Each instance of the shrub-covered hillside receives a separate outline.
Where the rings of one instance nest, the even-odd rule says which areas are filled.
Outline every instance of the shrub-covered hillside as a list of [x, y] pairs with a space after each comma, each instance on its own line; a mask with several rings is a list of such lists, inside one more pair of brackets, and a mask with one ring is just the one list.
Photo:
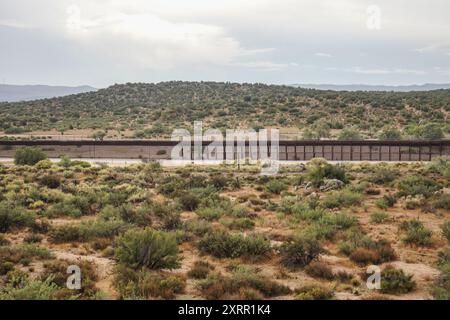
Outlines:
[[411, 136], [425, 139], [438, 138], [449, 132], [450, 90], [402, 93], [386, 92], [342, 92], [311, 90], [286, 86], [205, 82], [163, 82], [156, 84], [145, 84], [141, 83], [117, 85], [94, 92], [74, 95], [58, 98], [16, 103], [0, 103], [0, 130], [7, 134], [17, 134], [55, 129], [62, 133], [72, 130], [90, 129], [103, 132], [110, 136], [120, 137], [125, 132], [137, 138], [169, 137], [174, 127], [192, 128], [192, 121], [203, 120], [206, 127], [223, 128], [250, 127], [257, 129], [264, 127], [299, 128], [305, 138], [333, 137], [347, 139], [362, 137], [398, 138], [402, 136]]

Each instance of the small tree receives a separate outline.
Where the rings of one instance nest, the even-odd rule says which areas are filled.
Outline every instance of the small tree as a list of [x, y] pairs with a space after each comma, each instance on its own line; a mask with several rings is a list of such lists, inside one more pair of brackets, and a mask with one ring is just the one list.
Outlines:
[[36, 148], [30, 147], [26, 147], [17, 150], [14, 157], [14, 163], [17, 165], [34, 165], [40, 161], [46, 159], [47, 159], [47, 155], [41, 150]]

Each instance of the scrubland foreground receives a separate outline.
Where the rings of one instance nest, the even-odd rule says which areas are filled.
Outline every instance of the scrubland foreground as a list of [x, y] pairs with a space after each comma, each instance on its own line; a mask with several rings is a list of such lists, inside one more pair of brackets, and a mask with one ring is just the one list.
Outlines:
[[[1, 165], [0, 173], [0, 299], [365, 299], [450, 299], [450, 161], [439, 159], [427, 164], [355, 164], [333, 165], [317, 158], [305, 165], [299, 164], [285, 167], [275, 176], [260, 176], [257, 166], [232, 166], [164, 168], [155, 163], [118, 167], [96, 166], [64, 158], [56, 164], [44, 159], [33, 165]], [[372, 264], [381, 268], [381, 289], [369, 290], [366, 285], [367, 268]], [[67, 267], [73, 265], [81, 269], [81, 290], [67, 288]]]

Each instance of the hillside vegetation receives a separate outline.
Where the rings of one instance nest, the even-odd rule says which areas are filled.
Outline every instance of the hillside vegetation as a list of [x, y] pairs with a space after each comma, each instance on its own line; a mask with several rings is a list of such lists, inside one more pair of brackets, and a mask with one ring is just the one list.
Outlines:
[[[47, 131], [55, 129], [62, 133], [72, 130], [90, 130], [97, 133], [102, 132], [108, 137], [123, 137], [125, 132], [131, 137], [140, 138], [154, 138], [169, 137], [174, 128], [192, 128], [193, 122], [203, 120], [204, 126], [222, 129], [227, 128], [250, 127], [257, 129], [265, 127], [295, 128], [302, 132], [304, 138], [336, 138], [349, 139], [357, 137], [368, 138], [387, 138], [412, 137], [426, 139], [440, 138], [449, 133], [450, 90], [440, 90], [424, 92], [346, 92], [324, 91], [272, 85], [205, 82], [164, 82], [156, 84], [145, 84], [141, 83], [116, 85], [95, 92], [85, 93], [50, 99], [13, 103], [0, 103], [0, 130], [6, 135]], [[344, 127], [351, 131], [340, 134]]]
[[[157, 162], [120, 167], [107, 167], [64, 158], [56, 164], [44, 159], [33, 165], [0, 164], [0, 300], [19, 299], [287, 299], [450, 299], [450, 160], [439, 159], [427, 164], [357, 164], [335, 165], [316, 158], [303, 166], [283, 166], [279, 173], [270, 177], [258, 175], [260, 168], [245, 164], [238, 171], [234, 165], [214, 166], [161, 167]], [[82, 273], [80, 290], [69, 290], [66, 286], [69, 265], [78, 265]], [[371, 264], [379, 266], [381, 274], [380, 290], [370, 290], [366, 283], [368, 268]]]

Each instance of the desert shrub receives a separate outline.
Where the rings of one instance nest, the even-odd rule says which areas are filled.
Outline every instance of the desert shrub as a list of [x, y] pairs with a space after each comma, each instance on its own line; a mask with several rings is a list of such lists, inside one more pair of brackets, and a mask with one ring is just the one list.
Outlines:
[[436, 123], [425, 123], [427, 124], [417, 126], [413, 132], [414, 136], [418, 139], [427, 140], [433, 140], [442, 139], [444, 135], [441, 125]]
[[422, 195], [427, 198], [442, 187], [436, 182], [430, 179], [420, 176], [416, 176], [408, 176], [399, 181], [397, 185], [398, 191], [399, 196], [415, 196]]
[[53, 243], [75, 242], [76, 241], [86, 241], [85, 237], [82, 233], [81, 227], [77, 225], [73, 225], [69, 224], [71, 225], [63, 225], [52, 228], [49, 233], [49, 241]]
[[209, 273], [215, 269], [213, 265], [212, 265], [206, 261], [195, 261], [194, 264], [188, 272], [187, 275], [189, 278], [200, 279], [206, 279], [209, 274]]
[[372, 174], [369, 178], [368, 180], [373, 183], [381, 185], [387, 184], [393, 181], [398, 177], [399, 173], [397, 170], [391, 168], [383, 167], [378, 167]]
[[372, 213], [370, 217], [371, 221], [372, 222], [378, 224], [382, 223], [389, 218], [389, 215], [385, 212], [381, 212], [377, 211], [377, 212]]
[[5, 246], [0, 247], [0, 261], [16, 263], [20, 263], [22, 261], [35, 259], [39, 260], [43, 260], [52, 258], [51, 252], [46, 248], [37, 246], [33, 244], [25, 244], [21, 245], [17, 245]]
[[230, 215], [237, 218], [244, 218], [249, 217], [250, 213], [250, 210], [246, 207], [239, 205], [234, 205], [232, 209]]
[[47, 159], [43, 159], [45, 160], [40, 160], [39, 162], [35, 164], [35, 167], [38, 169], [50, 169], [52, 167], [52, 163], [51, 160]]
[[406, 274], [400, 269], [396, 269], [392, 267], [386, 267], [381, 273], [381, 293], [398, 294], [404, 294], [412, 291], [416, 288], [416, 284], [414, 280], [412, 275]]
[[192, 233], [197, 236], [202, 236], [211, 231], [212, 228], [210, 223], [206, 221], [200, 220], [189, 220], [183, 223], [183, 229], [187, 231]]
[[46, 174], [48, 175], [44, 175], [40, 180], [40, 183], [44, 186], [45, 186], [51, 189], [55, 189], [59, 187], [61, 183], [61, 179], [58, 175], [52, 174]]
[[434, 282], [431, 288], [431, 292], [433, 296], [436, 300], [450, 300], [450, 266], [447, 266], [441, 273]]
[[91, 262], [80, 260], [76, 261], [58, 260], [54, 260], [43, 264], [44, 270], [40, 277], [41, 280], [50, 279], [52, 283], [56, 285], [60, 290], [57, 294], [58, 298], [69, 298], [74, 293], [66, 288], [66, 284], [68, 275], [67, 270], [70, 265], [76, 265], [80, 268], [82, 277], [81, 280], [81, 289], [75, 293], [81, 298], [89, 298], [94, 296], [99, 291], [96, 287], [96, 282], [98, 278], [95, 267]]
[[380, 199], [378, 199], [375, 203], [378, 208], [382, 209], [386, 209], [394, 206], [397, 200], [396, 199], [393, 195], [385, 195]]
[[82, 211], [74, 205], [67, 201], [62, 201], [64, 202], [57, 203], [50, 207], [46, 209], [43, 213], [43, 215], [49, 218], [59, 217], [62, 216], [81, 217], [82, 215]]
[[184, 192], [178, 199], [183, 209], [188, 211], [192, 211], [196, 210], [200, 202], [200, 198], [195, 194], [191, 192]]
[[14, 160], [15, 165], [34, 165], [38, 163], [38, 162], [42, 160], [47, 159], [47, 155], [41, 150], [36, 148], [28, 147], [18, 149], [15, 153]]
[[252, 220], [248, 218], [237, 218], [239, 219], [235, 219], [230, 222], [225, 224], [227, 227], [233, 230], [239, 230], [243, 231], [244, 230], [253, 229], [255, 225], [255, 222]]
[[305, 271], [310, 276], [324, 279], [328, 280], [332, 280], [334, 279], [334, 275], [331, 268], [327, 265], [321, 262], [317, 261], [313, 261], [313, 262], [306, 266]]
[[74, 242], [78, 241], [83, 242], [92, 240], [98, 238], [111, 238], [127, 230], [130, 226], [120, 221], [108, 221], [99, 220], [92, 222], [83, 222], [79, 224], [68, 224], [54, 227], [49, 232], [49, 240], [54, 243]]
[[322, 205], [326, 208], [333, 208], [353, 206], [360, 205], [362, 201], [363, 197], [360, 193], [354, 192], [348, 189], [343, 189], [345, 190], [335, 191], [327, 195], [323, 200]]
[[4, 235], [2, 234], [0, 234], [0, 246], [5, 246], [10, 244], [10, 241], [6, 239]]
[[222, 230], [207, 234], [204, 238], [199, 241], [198, 246], [200, 250], [204, 252], [220, 258], [236, 258], [244, 256], [245, 257], [261, 257], [268, 254], [271, 250], [270, 241], [259, 235], [252, 235], [246, 236], [239, 234], [228, 233]]
[[155, 230], [150, 228], [145, 229], [131, 229], [117, 239], [116, 244], [117, 245], [115, 255], [119, 262], [133, 268], [146, 267], [150, 269], [170, 269], [179, 267], [178, 247], [175, 234]]
[[211, 175], [210, 180], [211, 183], [216, 189], [221, 190], [228, 186], [228, 180], [224, 175], [216, 174], [212, 176]]
[[284, 266], [292, 269], [305, 267], [313, 261], [317, 260], [320, 254], [323, 250], [318, 240], [311, 237], [306, 237], [298, 237], [290, 241], [283, 244], [280, 248], [281, 262]]
[[439, 174], [443, 176], [443, 177], [450, 178], [450, 160], [440, 157], [436, 158], [435, 158], [428, 164], [427, 169], [430, 172]]
[[0, 276], [6, 275], [9, 272], [13, 270], [14, 270], [14, 263], [13, 263], [9, 261], [4, 261], [0, 262]]
[[209, 221], [218, 220], [224, 213], [222, 209], [220, 208], [215, 208], [207, 207], [205, 208], [199, 208], [196, 212], [200, 219], [203, 219]]
[[266, 184], [266, 190], [271, 193], [275, 194], [279, 194], [283, 191], [287, 190], [288, 186], [282, 181], [278, 180], [271, 180], [267, 183]]
[[399, 140], [402, 138], [402, 134], [400, 130], [394, 127], [384, 127], [380, 133], [379, 135], [379, 139], [384, 140]]
[[345, 170], [342, 166], [338, 165], [333, 165], [328, 163], [324, 160], [320, 159], [315, 159], [308, 163], [307, 169], [306, 178], [309, 182], [311, 182], [314, 187], [319, 187], [323, 183], [325, 179], [337, 179], [345, 183], [349, 182], [346, 176]]
[[448, 210], [450, 210], [450, 195], [449, 193], [445, 193], [440, 195], [433, 201], [433, 206], [436, 208]]
[[403, 237], [403, 241], [408, 244], [413, 244], [419, 246], [429, 246], [432, 242], [431, 238], [432, 236], [432, 231], [426, 228], [423, 223], [417, 220], [412, 220], [408, 221], [404, 221], [399, 228], [405, 232], [405, 236]]
[[333, 298], [335, 293], [331, 290], [323, 286], [317, 285], [308, 285], [302, 287], [295, 290], [295, 299], [298, 300], [329, 300]]
[[438, 259], [437, 263], [438, 267], [443, 267], [450, 266], [450, 248], [446, 248], [438, 253]]
[[340, 245], [340, 251], [348, 256], [354, 262], [361, 265], [374, 264], [378, 264], [394, 260], [396, 257], [395, 253], [390, 244], [385, 240], [374, 241], [369, 236], [365, 235], [358, 229], [350, 229], [344, 240]]
[[361, 134], [358, 129], [350, 127], [349, 128], [345, 128], [339, 133], [338, 138], [340, 140], [361, 140], [362, 138]]
[[19, 286], [8, 285], [4, 288], [0, 290], [0, 300], [53, 300], [58, 290], [57, 286], [51, 282], [51, 278], [43, 281], [39, 280], [28, 281], [30, 280], [22, 282]]
[[170, 202], [165, 204], [156, 203], [152, 204], [150, 209], [152, 214], [158, 217], [162, 220], [163, 228], [167, 230], [173, 230], [178, 228], [182, 225], [180, 217], [180, 210], [176, 203]]
[[30, 227], [35, 223], [35, 218], [33, 214], [28, 212], [24, 209], [20, 207], [16, 206], [11, 203], [3, 201], [4, 202], [0, 202], [0, 232], [6, 232], [14, 228]]
[[445, 222], [441, 227], [443, 236], [450, 242], [450, 220], [449, 220]]
[[174, 299], [176, 294], [180, 294], [184, 292], [186, 284], [185, 278], [177, 275], [172, 275], [164, 273], [150, 272], [143, 270], [135, 270], [119, 264], [116, 268], [114, 283], [122, 299], [148, 299], [153, 298]]
[[256, 296], [273, 297], [288, 294], [292, 291], [289, 288], [263, 276], [256, 273], [248, 268], [239, 267], [233, 272], [231, 276], [227, 277], [219, 275], [213, 275], [208, 277], [204, 280], [200, 281], [198, 285], [202, 295], [209, 299], [217, 300], [220, 299], [238, 299], [253, 298], [256, 294], [248, 294], [248, 289], [254, 290], [258, 293]]
[[26, 235], [23, 241], [26, 243], [37, 243], [41, 242], [43, 238], [42, 235], [37, 234], [33, 233]]

